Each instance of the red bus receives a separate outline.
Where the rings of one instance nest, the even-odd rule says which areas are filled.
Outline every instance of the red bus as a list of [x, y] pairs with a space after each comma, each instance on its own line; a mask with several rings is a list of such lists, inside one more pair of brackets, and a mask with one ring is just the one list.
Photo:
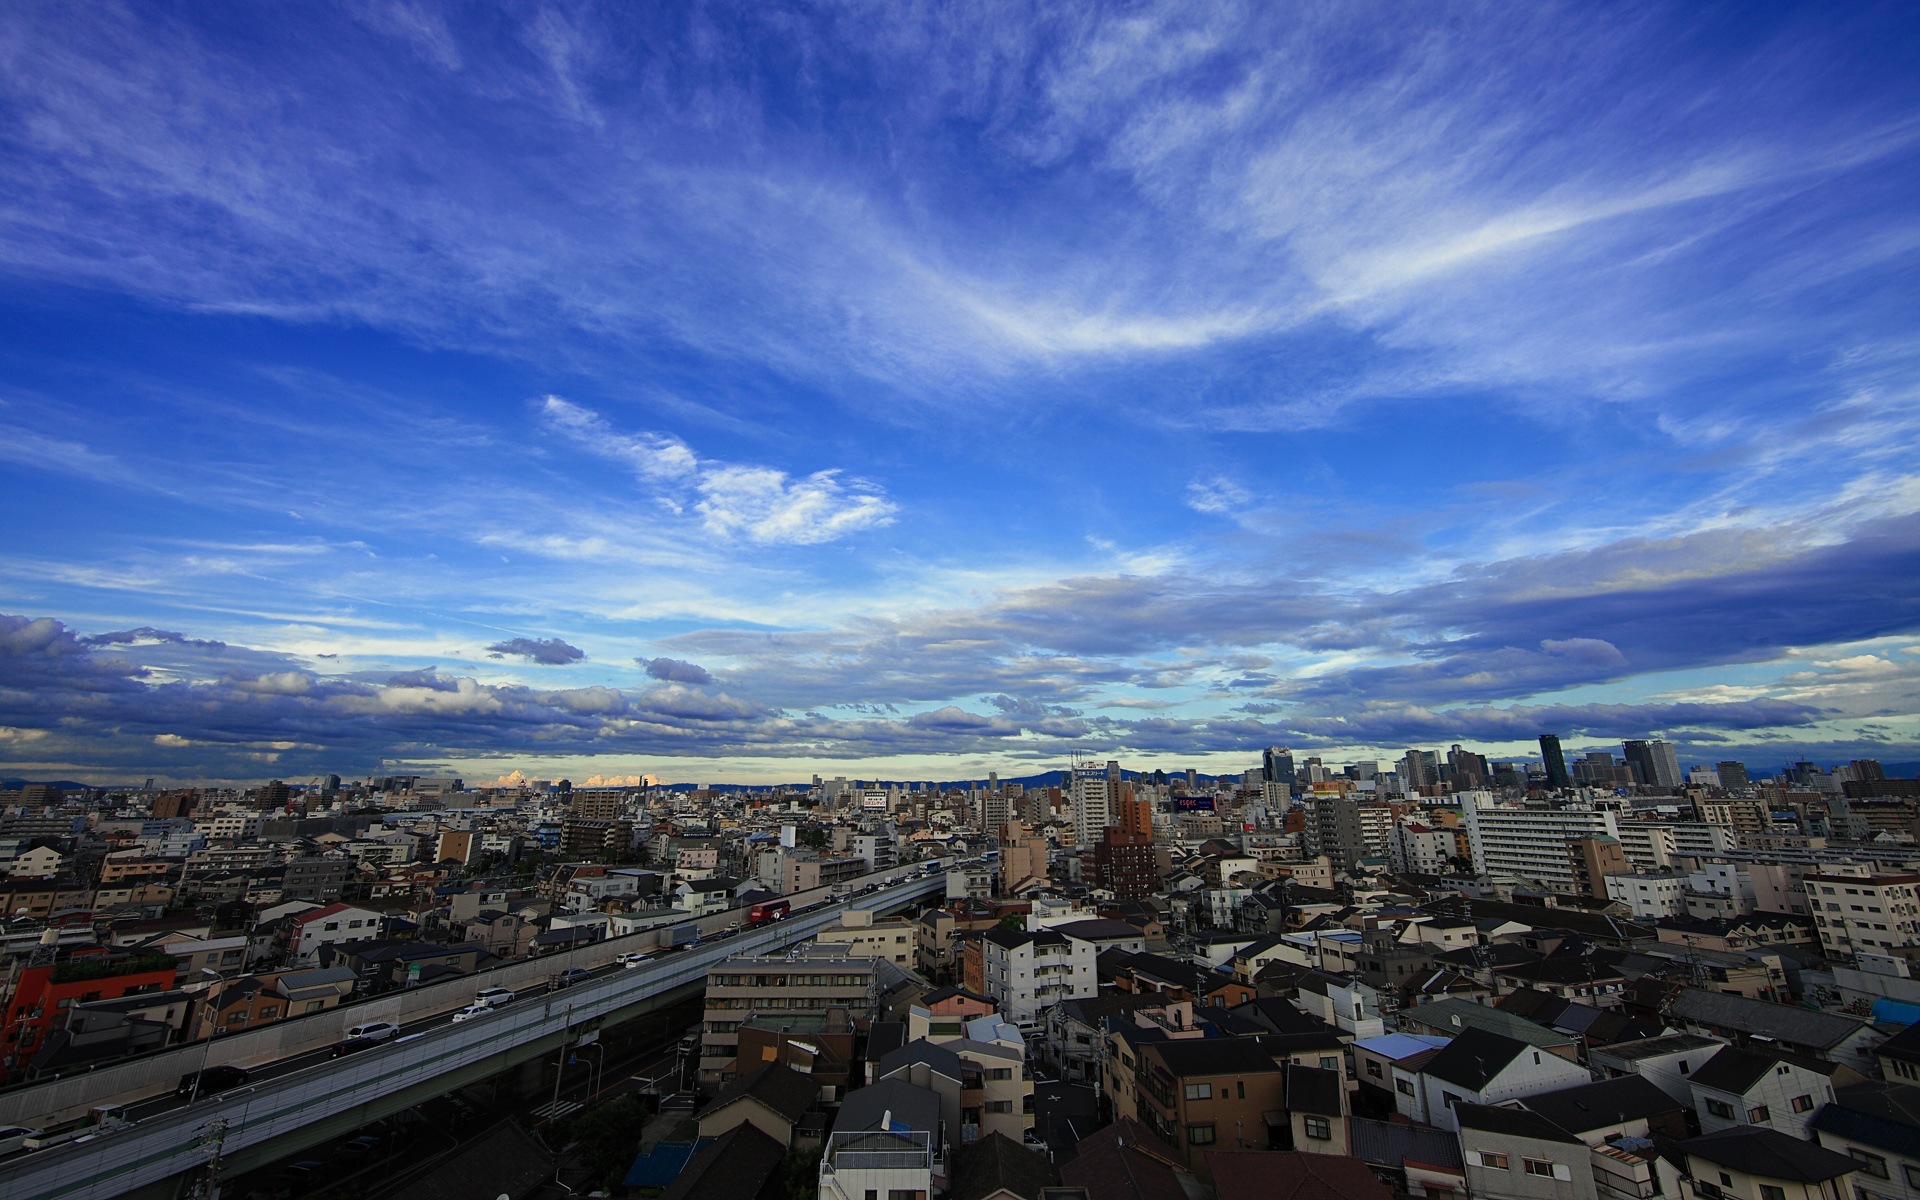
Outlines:
[[750, 906], [747, 920], [748, 926], [757, 926], [783, 919], [790, 915], [791, 908], [790, 901], [784, 900], [757, 903]]

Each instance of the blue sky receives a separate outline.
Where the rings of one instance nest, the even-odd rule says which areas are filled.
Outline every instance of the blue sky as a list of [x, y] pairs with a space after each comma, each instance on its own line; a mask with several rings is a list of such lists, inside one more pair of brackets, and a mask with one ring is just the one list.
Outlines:
[[14, 6], [0, 21], [0, 693], [0, 763], [23, 775], [247, 779], [410, 769], [765, 780], [829, 773], [948, 778], [1054, 767], [1074, 748], [1147, 766], [1240, 769], [1271, 743], [1344, 761], [1463, 742], [1514, 755], [1545, 728], [1579, 748], [1664, 733], [1689, 761], [1920, 757], [1920, 405], [1920, 78], [1907, 6], [888, 5], [485, 6]]

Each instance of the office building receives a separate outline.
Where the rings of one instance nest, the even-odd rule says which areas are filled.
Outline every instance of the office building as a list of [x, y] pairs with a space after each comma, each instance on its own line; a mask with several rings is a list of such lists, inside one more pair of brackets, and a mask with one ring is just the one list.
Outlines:
[[1112, 823], [1113, 807], [1118, 789], [1117, 763], [1104, 768], [1078, 767], [1071, 772], [1071, 796], [1073, 811], [1075, 843], [1080, 846], [1088, 846], [1098, 841], [1102, 830]]
[[1295, 764], [1290, 749], [1283, 747], [1269, 747], [1263, 752], [1262, 763], [1264, 782], [1268, 784], [1283, 786], [1289, 791], [1293, 790], [1296, 780]]
[[1635, 774], [1637, 782], [1647, 786], [1666, 788], [1679, 788], [1683, 782], [1675, 749], [1671, 744], [1660, 740], [1630, 740], [1623, 744], [1624, 756]]
[[1539, 739], [1548, 786], [1554, 789], [1566, 789], [1572, 787], [1572, 782], [1558, 735], [1552, 734], [1541, 734]]
[[1864, 867], [1833, 867], [1820, 872], [1807, 872], [1804, 877], [1805, 890], [1825, 955], [1832, 961], [1857, 965], [1863, 955], [1891, 956], [1899, 949], [1920, 944], [1920, 874], [1877, 874]]
[[1716, 764], [1716, 771], [1722, 788], [1730, 791], [1742, 789], [1751, 786], [1749, 775], [1745, 764], [1737, 761], [1723, 761]]

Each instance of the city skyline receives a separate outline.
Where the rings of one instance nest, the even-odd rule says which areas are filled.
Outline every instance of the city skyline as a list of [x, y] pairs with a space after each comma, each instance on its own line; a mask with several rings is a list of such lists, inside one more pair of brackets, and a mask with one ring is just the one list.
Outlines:
[[944, 780], [1056, 770], [1072, 751], [1210, 773], [1254, 767], [1268, 745], [1341, 763], [1463, 743], [1491, 758], [1539, 760], [1539, 734], [1559, 733], [1567, 755], [1658, 737], [1689, 764], [1920, 759], [1920, 476], [1914, 473], [1920, 84], [1904, 61], [1916, 18], [1896, 6], [1710, 13], [1678, 7], [1417, 13], [1384, 8], [874, 11], [745, 7], [641, 14], [549, 8], [493, 18], [424, 4], [268, 13], [211, 4], [183, 12], [24, 10], [0, 14], [0, 153], [16, 198], [0, 215], [0, 725], [0, 776], [236, 781], [398, 773], [629, 775], [767, 783], [827, 774]]

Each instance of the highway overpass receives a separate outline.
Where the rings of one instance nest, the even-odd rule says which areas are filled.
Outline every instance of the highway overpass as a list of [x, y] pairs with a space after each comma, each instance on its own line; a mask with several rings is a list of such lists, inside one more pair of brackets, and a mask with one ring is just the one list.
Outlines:
[[[286, 1023], [289, 1030], [262, 1029], [257, 1035], [298, 1033], [274, 1043], [297, 1067], [214, 1098], [170, 1109], [118, 1130], [0, 1162], [0, 1200], [98, 1200], [130, 1194], [171, 1196], [170, 1182], [203, 1166], [213, 1152], [211, 1134], [219, 1133], [224, 1175], [251, 1169], [517, 1064], [554, 1052], [579, 1032], [636, 1017], [683, 1001], [700, 990], [712, 965], [732, 955], [774, 953], [837, 923], [844, 908], [881, 912], [944, 895], [945, 876], [906, 868], [867, 877], [867, 881], [890, 880], [882, 888], [684, 951], [663, 954], [638, 969], [612, 970], [566, 989], [535, 995], [552, 973], [572, 967], [598, 968], [651, 935], [617, 939], [430, 988], [404, 992]], [[253, 1035], [238, 1034], [0, 1096], [0, 1121], [42, 1126], [52, 1114], [83, 1113], [91, 1105], [168, 1092], [203, 1061], [260, 1063], [266, 1056], [238, 1057], [228, 1050]], [[526, 989], [529, 994], [485, 1017], [457, 1024], [441, 1019], [392, 1043], [336, 1059], [323, 1056], [348, 1025], [385, 1018], [410, 1029], [420, 1020], [461, 1006], [482, 985]]]

